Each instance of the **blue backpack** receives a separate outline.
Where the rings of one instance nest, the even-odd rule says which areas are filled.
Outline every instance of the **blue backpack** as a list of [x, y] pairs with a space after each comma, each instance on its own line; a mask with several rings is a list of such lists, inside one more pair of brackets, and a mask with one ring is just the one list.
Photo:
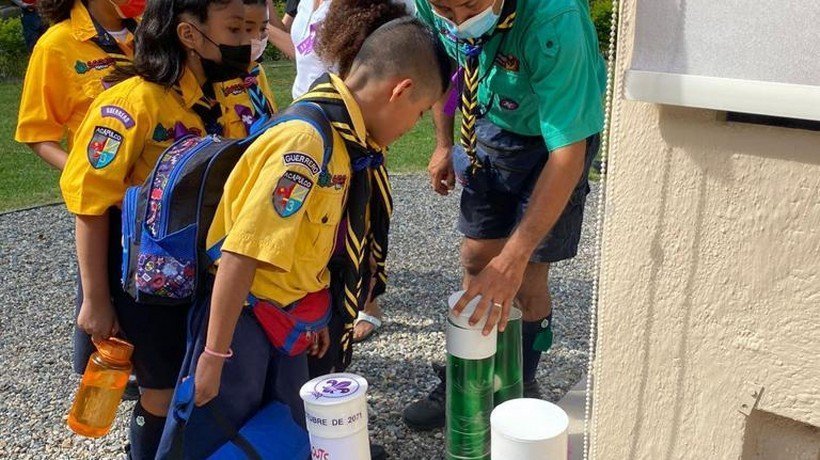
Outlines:
[[122, 207], [122, 286], [137, 302], [158, 305], [180, 305], [192, 302], [204, 287], [204, 276], [213, 261], [206, 251], [205, 240], [229, 175], [250, 144], [269, 128], [288, 121], [302, 120], [311, 124], [322, 137], [324, 148], [322, 171], [326, 169], [332, 149], [332, 129], [321, 108], [315, 104], [302, 102], [295, 104], [269, 120], [262, 120], [251, 128], [251, 135], [244, 139], [230, 140], [214, 136], [186, 136], [177, 141], [161, 154], [152, 172], [143, 185], [127, 188]]

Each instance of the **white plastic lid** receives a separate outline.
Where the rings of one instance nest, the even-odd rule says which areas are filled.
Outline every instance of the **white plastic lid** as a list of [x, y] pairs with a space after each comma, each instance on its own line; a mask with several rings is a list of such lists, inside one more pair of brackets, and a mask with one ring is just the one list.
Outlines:
[[330, 406], [344, 404], [350, 401], [360, 398], [364, 398], [368, 387], [368, 382], [362, 377], [358, 375], [349, 373], [337, 373], [321, 376], [311, 380], [303, 385], [300, 391], [300, 395], [304, 402], [317, 406]]
[[532, 442], [540, 442], [558, 437], [568, 430], [569, 419], [566, 413], [558, 406], [549, 402], [538, 399], [521, 398], [507, 401], [496, 407], [491, 413], [491, 425], [493, 432], [506, 438], [519, 442], [527, 443]]
[[452, 311], [457, 302], [459, 301], [466, 291], [462, 290], [452, 294], [448, 299], [449, 313], [448, 318], [454, 325], [463, 329], [478, 330], [482, 330], [490, 313], [491, 309], [488, 309], [483, 320], [474, 325], [469, 325], [469, 320], [475, 311], [481, 299], [481, 296], [477, 296], [470, 301], [459, 316], [455, 316]]

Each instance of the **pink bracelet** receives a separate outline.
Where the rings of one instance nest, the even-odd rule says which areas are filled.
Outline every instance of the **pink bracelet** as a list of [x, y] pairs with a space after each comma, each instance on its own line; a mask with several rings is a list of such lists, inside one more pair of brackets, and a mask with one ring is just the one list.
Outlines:
[[209, 355], [212, 356], [225, 359], [230, 358], [233, 356], [233, 350], [229, 348], [228, 353], [219, 353], [212, 350], [207, 347], [204, 348], [204, 353]]

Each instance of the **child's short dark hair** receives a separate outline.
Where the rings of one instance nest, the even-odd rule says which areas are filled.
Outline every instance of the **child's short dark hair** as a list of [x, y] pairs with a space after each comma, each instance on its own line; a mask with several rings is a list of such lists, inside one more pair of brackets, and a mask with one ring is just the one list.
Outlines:
[[359, 68], [367, 68], [368, 72], [379, 78], [401, 75], [407, 75], [422, 86], [423, 91], [438, 98], [448, 87], [452, 71], [452, 64], [438, 36], [417, 19], [410, 17], [403, 17], [389, 22], [375, 30], [364, 42], [352, 65], [351, 74], [355, 74]]

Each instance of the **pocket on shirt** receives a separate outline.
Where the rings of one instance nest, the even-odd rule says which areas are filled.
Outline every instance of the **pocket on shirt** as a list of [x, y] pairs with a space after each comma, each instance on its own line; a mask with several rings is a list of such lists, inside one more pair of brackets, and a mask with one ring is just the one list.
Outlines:
[[306, 252], [317, 258], [325, 258], [329, 260], [336, 238], [337, 229], [343, 215], [344, 201], [344, 190], [326, 190], [315, 186], [306, 209], [307, 224], [310, 228], [310, 237], [312, 248], [296, 248], [298, 249], [310, 249]]
[[[532, 97], [533, 95], [528, 78], [520, 72], [511, 71], [500, 68], [497, 66], [492, 69], [493, 73], [489, 80], [490, 97], [492, 98], [492, 104], [503, 112], [514, 112], [518, 110], [523, 102], [524, 98]], [[526, 87], [526, 91], [521, 90]]]

